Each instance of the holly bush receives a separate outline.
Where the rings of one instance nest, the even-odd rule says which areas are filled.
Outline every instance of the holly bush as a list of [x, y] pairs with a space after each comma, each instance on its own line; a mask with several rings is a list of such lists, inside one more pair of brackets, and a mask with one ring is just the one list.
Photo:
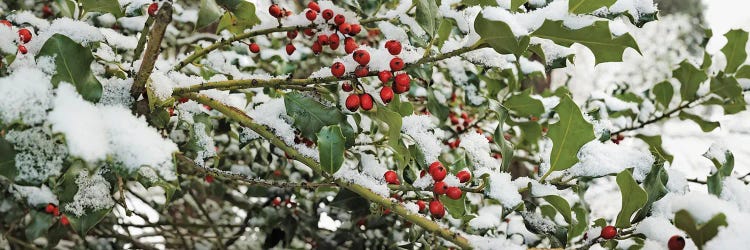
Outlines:
[[[746, 49], [748, 33], [739, 29], [716, 35], [705, 32], [701, 50], [712, 37], [727, 40], [719, 52], [703, 53], [702, 61], [690, 57], [671, 67], [671, 75], [658, 82], [639, 83], [643, 90], [616, 84], [577, 103], [566, 86], [550, 87], [550, 71], [571, 65], [577, 47], [591, 50], [595, 64], [618, 64], [625, 51], [641, 51], [630, 31], [659, 20], [653, 1], [520, 0], [280, 1], [208, 0], [195, 1], [93, 0], [9, 1], [0, 2], [0, 179], [1, 245], [11, 249], [62, 248], [137, 248], [141, 249], [246, 248], [394, 248], [417, 249], [444, 248], [511, 249], [537, 248], [680, 249], [739, 249], [750, 243], [743, 233], [750, 228], [750, 193], [745, 176], [734, 171], [734, 154], [717, 143], [704, 155], [714, 164], [704, 178], [690, 179], [671, 165], [675, 158], [662, 145], [661, 135], [647, 130], [670, 119], [691, 120], [707, 133], [721, 125], [697, 112], [708, 106], [730, 115], [745, 111], [750, 75]], [[608, 192], [621, 202], [606, 204], [617, 211], [609, 216], [593, 208], [587, 193]]]

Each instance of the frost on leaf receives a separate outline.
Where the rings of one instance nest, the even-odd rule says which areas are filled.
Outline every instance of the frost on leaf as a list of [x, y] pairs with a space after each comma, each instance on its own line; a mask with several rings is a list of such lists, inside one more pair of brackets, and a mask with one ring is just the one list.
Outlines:
[[110, 194], [110, 184], [98, 172], [90, 176], [89, 176], [88, 171], [82, 170], [76, 178], [75, 182], [78, 187], [78, 191], [73, 198], [73, 201], [64, 205], [64, 210], [79, 217], [87, 213], [87, 211], [93, 211], [111, 208], [115, 203]]
[[14, 180], [18, 181], [32, 183], [41, 183], [53, 176], [59, 176], [63, 165], [63, 162], [67, 156], [67, 149], [62, 143], [53, 137], [49, 128], [45, 126], [40, 127], [36, 127], [21, 131], [13, 130], [9, 131], [5, 139], [14, 145], [14, 148], [17, 152], [15, 159], [18, 174]]

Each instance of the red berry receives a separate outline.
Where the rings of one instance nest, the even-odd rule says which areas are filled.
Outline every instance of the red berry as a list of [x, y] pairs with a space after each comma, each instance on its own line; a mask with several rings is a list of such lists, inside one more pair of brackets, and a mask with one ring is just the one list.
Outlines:
[[189, 101], [191, 99], [183, 97], [177, 100], [181, 103], [185, 103]]
[[[346, 22], [346, 18], [343, 15], [339, 14], [334, 17], [334, 23], [337, 25], [341, 25], [345, 23]], [[348, 34], [348, 32], [347, 32], [343, 34]]]
[[212, 183], [214, 181], [214, 177], [211, 175], [206, 175], [205, 178], [204, 178], [207, 183]]
[[418, 205], [419, 211], [423, 211], [426, 207], [426, 205], [424, 201], [420, 200], [419, 200], [415, 203]]
[[368, 111], [372, 109], [373, 107], [373, 100], [371, 95], [367, 93], [360, 95], [360, 104], [363, 110]]
[[259, 46], [257, 43], [251, 43], [249, 46], [249, 50], [253, 53], [258, 53], [260, 51], [260, 47]]
[[392, 71], [398, 71], [404, 68], [404, 63], [402, 59], [398, 57], [394, 57], [390, 62], [390, 67]]
[[353, 85], [349, 82], [344, 82], [342, 85], [342, 90], [346, 92], [349, 92], [353, 90]]
[[58, 216], [60, 215], [59, 208], [60, 207], [55, 206], [52, 213], [54, 216]]
[[296, 49], [294, 45], [290, 43], [286, 45], [286, 51], [288, 55], [292, 55], [294, 53]]
[[31, 32], [27, 29], [23, 28], [25, 29], [20, 29], [18, 32], [19, 37], [22, 43], [27, 43], [31, 40], [32, 36]]
[[385, 70], [378, 73], [378, 77], [381, 82], [385, 84], [386, 83], [392, 78], [393, 74], [389, 71], [388, 71]]
[[446, 183], [442, 181], [436, 181], [434, 184], [433, 188], [433, 192], [437, 195], [441, 195], [445, 194], [448, 190], [449, 189]]
[[314, 21], [317, 17], [317, 11], [311, 9], [311, 10], [306, 11], [306, 18], [310, 21]]
[[327, 35], [323, 34], [322, 34], [318, 36], [317, 42], [321, 44], [322, 45], [327, 45], [329, 44], [329, 40]]
[[63, 214], [60, 220], [61, 224], [64, 226], [65, 226], [69, 225], [69, 221], [67, 217], [64, 215]]
[[355, 112], [359, 107], [360, 101], [360, 97], [356, 94], [350, 94], [347, 98], [345, 102], [345, 105], [348, 110], [352, 112]]
[[442, 163], [441, 165], [429, 171], [430, 175], [432, 176], [434, 181], [440, 181], [444, 180], [447, 174], [447, 172], [446, 168], [442, 166]]
[[354, 36], [361, 32], [361, 25], [357, 24], [351, 24], [351, 28], [349, 34], [350, 36]]
[[316, 55], [322, 52], [322, 45], [318, 42], [314, 42], [311, 48], [314, 54], [316, 54]]
[[273, 206], [279, 206], [281, 203], [281, 198], [279, 197], [275, 197], [272, 201]]
[[335, 34], [331, 34], [328, 38], [328, 42], [331, 44], [336, 43], [337, 45], [340, 41], [340, 37], [337, 34], [333, 33]]
[[408, 92], [410, 88], [410, 86], [406, 85], [408, 86], [399, 85], [395, 85], [393, 88], [395, 93], [398, 94], [400, 94]]
[[392, 170], [389, 170], [385, 172], [384, 176], [385, 180], [388, 184], [392, 184], [399, 185], [400, 183], [396, 172]]
[[278, 18], [282, 16], [282, 11], [280, 7], [276, 4], [272, 4], [269, 8], [269, 14], [274, 17]]
[[332, 65], [331, 70], [332, 75], [333, 75], [340, 78], [341, 77], [343, 76], [345, 72], [345, 68], [344, 64], [340, 62], [337, 62]]
[[346, 53], [349, 54], [350, 54], [358, 48], [358, 46], [353, 38], [349, 37], [346, 37], [344, 41], [344, 48]]
[[383, 102], [383, 103], [388, 104], [393, 99], [394, 93], [391, 87], [387, 86], [383, 86], [381, 89], [380, 93], [380, 97]]
[[675, 235], [671, 237], [668, 242], [668, 249], [671, 250], [683, 250], [686, 244], [684, 238], [678, 235]]
[[312, 1], [310, 2], [309, 2], [307, 6], [308, 8], [317, 12], [320, 12], [320, 8], [318, 4], [316, 2]]
[[367, 66], [358, 65], [354, 72], [356, 77], [364, 77], [368, 76], [369, 72], [369, 70]]
[[461, 170], [463, 171], [459, 171], [456, 175], [460, 181], [460, 183], [465, 183], [469, 181], [471, 177], [471, 176], [470, 172], [466, 170]]
[[434, 200], [429, 203], [429, 209], [432, 216], [439, 219], [443, 217], [445, 214], [445, 210], [444, 206], [441, 202], [437, 200]]
[[369, 63], [370, 59], [370, 55], [368, 51], [364, 50], [355, 50], [353, 54], [353, 59], [361, 65], [366, 65]]
[[342, 34], [346, 34], [350, 33], [351, 29], [351, 25], [347, 23], [342, 23], [344, 24], [339, 25], [338, 29]]
[[328, 42], [330, 43], [329, 46], [331, 50], [336, 50], [340, 45], [339, 41], [335, 41], [337, 42]]
[[48, 17], [52, 15], [53, 15], [53, 14], [52, 10], [48, 4], [45, 4], [42, 9], [43, 15], [44, 17]]
[[304, 34], [308, 36], [314, 36], [315, 32], [313, 29], [309, 28], [305, 29], [304, 30]]
[[[396, 93], [402, 93], [408, 91], [410, 87], [410, 78], [408, 74], [403, 73], [396, 76], [394, 80], [396, 91]], [[398, 91], [400, 90], [406, 90], [404, 91]]]
[[57, 207], [54, 204], [50, 203], [45, 207], [45, 212], [48, 213], [53, 213], [55, 208]]
[[601, 232], [601, 237], [605, 239], [610, 239], [614, 238], [617, 234], [617, 229], [613, 226], [610, 225], [603, 228]]
[[443, 167], [442, 163], [438, 161], [434, 161], [436, 162], [431, 163], [429, 167], [428, 168], [428, 172], [431, 172], [440, 167]]
[[462, 192], [460, 188], [456, 187], [451, 187], [447, 189], [446, 195], [450, 198], [456, 200], [461, 198]]
[[322, 13], [323, 18], [327, 21], [333, 18], [334, 14], [332, 10], [330, 9], [324, 9]]
[[395, 40], [390, 40], [386, 42], [385, 46], [388, 50], [390, 54], [395, 55], [397, 55], [401, 53], [402, 47], [400, 42]]
[[8, 27], [12, 27], [12, 23], [11, 25], [10, 21], [6, 20], [0, 20], [0, 24], [2, 24]]
[[23, 45], [18, 45], [18, 51], [22, 54], [26, 54], [28, 52], [27, 48]]
[[152, 16], [156, 16], [156, 13], [158, 9], [158, 5], [157, 3], [153, 3], [149, 5], [148, 10], [148, 15], [154, 17]]
[[298, 33], [298, 31], [294, 30], [287, 32], [287, 36], [289, 39], [293, 39], [297, 37]]

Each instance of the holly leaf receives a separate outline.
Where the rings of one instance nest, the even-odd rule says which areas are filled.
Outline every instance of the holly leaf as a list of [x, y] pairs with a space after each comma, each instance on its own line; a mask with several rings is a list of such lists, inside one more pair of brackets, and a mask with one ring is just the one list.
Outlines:
[[563, 170], [569, 168], [578, 161], [577, 154], [579, 150], [582, 146], [595, 138], [592, 124], [585, 120], [581, 111], [569, 95], [563, 95], [558, 106], [554, 108], [559, 117], [559, 121], [549, 126], [548, 136], [553, 142], [550, 159], [550, 170], [544, 175], [546, 176], [553, 171]]
[[15, 160], [16, 152], [13, 147], [14, 146], [3, 137], [0, 137], [0, 175], [4, 176], [10, 180], [13, 180], [18, 175], [18, 171], [15, 165]]
[[293, 124], [295, 128], [299, 129], [303, 136], [312, 140], [316, 140], [316, 134], [325, 126], [339, 124], [339, 122], [343, 120], [343, 116], [339, 110], [334, 106], [329, 107], [322, 104], [311, 97], [297, 92], [292, 92], [283, 96], [287, 114], [293, 119]]
[[725, 68], [725, 73], [734, 73], [740, 65], [744, 63], [747, 57], [747, 53], [745, 49], [748, 39], [748, 33], [741, 29], [733, 29], [728, 32], [724, 35], [727, 39], [727, 43], [721, 50], [726, 58], [727, 64]]
[[85, 100], [96, 103], [101, 98], [102, 92], [102, 86], [92, 73], [91, 68], [91, 64], [94, 59], [90, 50], [82, 46], [66, 36], [59, 34], [55, 34], [47, 40], [36, 57], [47, 56], [55, 57], [56, 74], [52, 76], [52, 83], [56, 86], [61, 82], [67, 82], [73, 84]]
[[710, 92], [718, 95], [725, 98], [732, 98], [743, 97], [742, 91], [742, 87], [740, 86], [738, 81], [733, 77], [728, 76], [723, 74], [719, 74], [711, 79], [710, 86]]
[[[476, 5], [483, 6], [498, 6], [498, 5], [497, 1], [493, 0], [463, 0], [462, 3], [463, 4], [467, 6], [478, 6]], [[511, 0], [514, 2], [518, 1], [520, 0]]]
[[319, 150], [320, 163], [323, 170], [325, 172], [332, 175], [338, 171], [342, 165], [344, 160], [345, 140], [340, 127], [336, 124], [335, 125], [323, 127], [317, 135], [318, 137], [317, 142]]
[[223, 12], [220, 7], [215, 0], [201, 0], [199, 9], [198, 18], [196, 25], [196, 30], [207, 26], [217, 21], [221, 17]]
[[750, 65], [742, 65], [735, 74], [736, 79], [737, 78], [741, 78], [750, 79]]
[[680, 120], [691, 120], [697, 124], [699, 125], [703, 132], [709, 132], [715, 129], [720, 126], [720, 123], [718, 122], [707, 121], [702, 118], [699, 116], [682, 111], [678, 116]]
[[588, 213], [584, 207], [577, 203], [573, 208], [576, 216], [576, 221], [570, 225], [568, 232], [568, 241], [575, 237], [584, 233], [588, 227]]
[[572, 29], [565, 27], [562, 21], [545, 20], [541, 27], [532, 33], [532, 36], [548, 39], [560, 45], [569, 47], [576, 42], [587, 47], [593, 52], [596, 64], [607, 62], [617, 62], [622, 61], [622, 54], [626, 48], [632, 48], [640, 53], [639, 48], [634, 38], [629, 34], [625, 34], [615, 37], [611, 33], [608, 21], [595, 21], [592, 25], [577, 29]]
[[439, 200], [441, 201], [450, 215], [454, 218], [462, 218], [466, 213], [465, 193], [463, 193], [459, 199], [452, 199], [445, 195], [440, 196]]
[[54, 220], [52, 215], [34, 210], [30, 210], [31, 221], [26, 227], [24, 231], [27, 240], [32, 241], [42, 236], [47, 234], [48, 230], [53, 224]]
[[563, 198], [559, 196], [555, 195], [549, 195], [543, 197], [545, 201], [546, 201], [552, 205], [563, 217], [567, 223], [571, 224], [572, 223], [572, 219], [571, 210], [569, 203]]
[[673, 160], [674, 156], [668, 153], [663, 149], [662, 144], [662, 140], [660, 135], [650, 136], [643, 135], [639, 133], [636, 137], [647, 143], [649, 147], [650, 152], [659, 158], [667, 161], [671, 163]]
[[541, 101], [530, 96], [531, 92], [531, 89], [527, 89], [527, 90], [520, 93], [512, 96], [505, 100], [503, 104], [506, 108], [512, 111], [518, 115], [523, 117], [534, 116], [540, 116], [544, 111], [544, 107]]
[[656, 102], [661, 105], [662, 109], [666, 110], [673, 97], [674, 93], [674, 89], [672, 85], [667, 81], [662, 81], [654, 86], [652, 92], [655, 97]]
[[503, 171], [507, 171], [510, 167], [514, 152], [514, 147], [509, 141], [504, 139], [504, 132], [505, 134], [504, 125], [506, 120], [509, 116], [507, 109], [501, 106], [494, 100], [490, 100], [490, 107], [497, 115], [498, 124], [494, 133], [494, 140], [495, 144], [499, 146], [501, 150], [502, 159], [501, 168]]
[[80, 2], [84, 10], [88, 12], [92, 12], [109, 13], [117, 17], [122, 17], [124, 14], [122, 10], [118, 1], [116, 0], [81, 0]]
[[521, 6], [527, 2], [529, 1], [527, 0], [511, 0], [510, 7], [509, 11], [513, 12], [517, 11], [520, 7]]
[[429, 37], [433, 37], [436, 29], [438, 25], [437, 20], [438, 7], [435, 0], [417, 0], [415, 4], [416, 4], [416, 13], [415, 18], [418, 24], [422, 27]]
[[697, 68], [690, 63], [686, 59], [680, 63], [679, 67], [672, 72], [673, 77], [677, 79], [681, 83], [680, 92], [683, 101], [689, 101], [693, 100], [697, 98], [696, 93], [701, 83], [707, 79], [707, 75], [704, 71]]
[[686, 232], [690, 237], [689, 237], [699, 249], [703, 249], [704, 244], [713, 238], [718, 232], [718, 226], [727, 226], [726, 217], [723, 213], [716, 214], [712, 219], [705, 223], [700, 225], [696, 222], [689, 212], [685, 210], [681, 210], [675, 213], [674, 221], [674, 225], [678, 228]]
[[399, 168], [403, 168], [407, 163], [409, 152], [407, 148], [401, 144], [401, 134], [402, 118], [399, 113], [393, 111], [388, 108], [377, 108], [374, 118], [378, 119], [384, 123], [386, 127], [380, 126], [381, 129], [385, 129], [384, 134], [388, 135], [387, 139], [389, 147], [394, 151], [394, 158], [395, 158]]
[[512, 31], [510, 27], [504, 22], [485, 19], [483, 13], [475, 19], [474, 28], [484, 42], [488, 43], [496, 52], [503, 54], [513, 54], [520, 57], [529, 45], [530, 40], [529, 36], [523, 36], [517, 37]]
[[568, 12], [575, 14], [582, 14], [589, 13], [593, 11], [597, 10], [603, 7], [609, 7], [617, 1], [615, 0], [569, 0]]
[[659, 161], [653, 165], [650, 171], [644, 179], [643, 184], [647, 194], [647, 201], [643, 208], [639, 210], [635, 217], [633, 218], [632, 222], [636, 223], [644, 219], [650, 214], [653, 203], [658, 200], [665, 196], [668, 192], [666, 185], [668, 181], [669, 177], [664, 169], [663, 165], [663, 161]]
[[626, 228], [631, 226], [630, 220], [633, 213], [644, 207], [647, 201], [647, 194], [645, 190], [643, 190], [633, 178], [629, 170], [625, 170], [617, 175], [616, 180], [622, 196], [621, 209], [617, 216], [615, 226], [619, 228]]
[[[241, 1], [231, 5], [226, 5], [229, 11], [224, 13], [220, 21], [217, 29], [217, 33], [225, 29], [229, 30], [232, 34], [240, 34], [255, 25], [260, 23], [260, 19], [256, 15], [256, 8], [254, 4], [246, 1]], [[223, 1], [219, 1], [221, 4]]]

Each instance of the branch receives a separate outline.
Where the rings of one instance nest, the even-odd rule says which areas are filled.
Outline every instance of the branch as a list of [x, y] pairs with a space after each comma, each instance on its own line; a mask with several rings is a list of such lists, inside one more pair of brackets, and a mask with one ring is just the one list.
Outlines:
[[[434, 233], [447, 240], [452, 242], [462, 248], [467, 249], [472, 248], [467, 239], [456, 233], [421, 215], [411, 212], [399, 203], [393, 201], [389, 198], [381, 196], [362, 186], [337, 179], [335, 181], [338, 186], [348, 189], [358, 194], [369, 201], [374, 202], [384, 207], [389, 207], [395, 213], [407, 220], [423, 228], [427, 231]], [[206, 96], [193, 93], [188, 93], [181, 95], [209, 106], [222, 113], [226, 116], [238, 122], [243, 126], [250, 128], [275, 146], [286, 152], [291, 158], [301, 162], [311, 168], [317, 174], [323, 174], [320, 164], [311, 158], [303, 156], [295, 149], [287, 145], [279, 138], [264, 126], [257, 123], [243, 112]]]
[[157, 15], [154, 22], [153, 27], [148, 35], [149, 39], [148, 44], [139, 70], [134, 78], [134, 82], [130, 91], [133, 98], [137, 100], [140, 95], [145, 92], [145, 86], [146, 82], [149, 78], [159, 54], [162, 40], [166, 29], [172, 18], [172, 7], [169, 2], [165, 2], [162, 6]]
[[[352, 74], [349, 74], [340, 78], [333, 76], [317, 78], [294, 79], [288, 78], [284, 79], [280, 78], [272, 79], [244, 79], [210, 82], [193, 85], [188, 87], [176, 88], [172, 91], [174, 96], [181, 95], [186, 93], [197, 92], [201, 90], [213, 89], [232, 90], [248, 88], [270, 87], [281, 88], [287, 88], [347, 80], [357, 79], [358, 77]], [[442, 54], [432, 57], [423, 58], [411, 64], [406, 65], [405, 69], [415, 67], [423, 64], [430, 63], [461, 55], [465, 53], [483, 48], [490, 47], [485, 43], [473, 46], [461, 48], [451, 52]], [[376, 76], [378, 72], [371, 72], [365, 77]]]

